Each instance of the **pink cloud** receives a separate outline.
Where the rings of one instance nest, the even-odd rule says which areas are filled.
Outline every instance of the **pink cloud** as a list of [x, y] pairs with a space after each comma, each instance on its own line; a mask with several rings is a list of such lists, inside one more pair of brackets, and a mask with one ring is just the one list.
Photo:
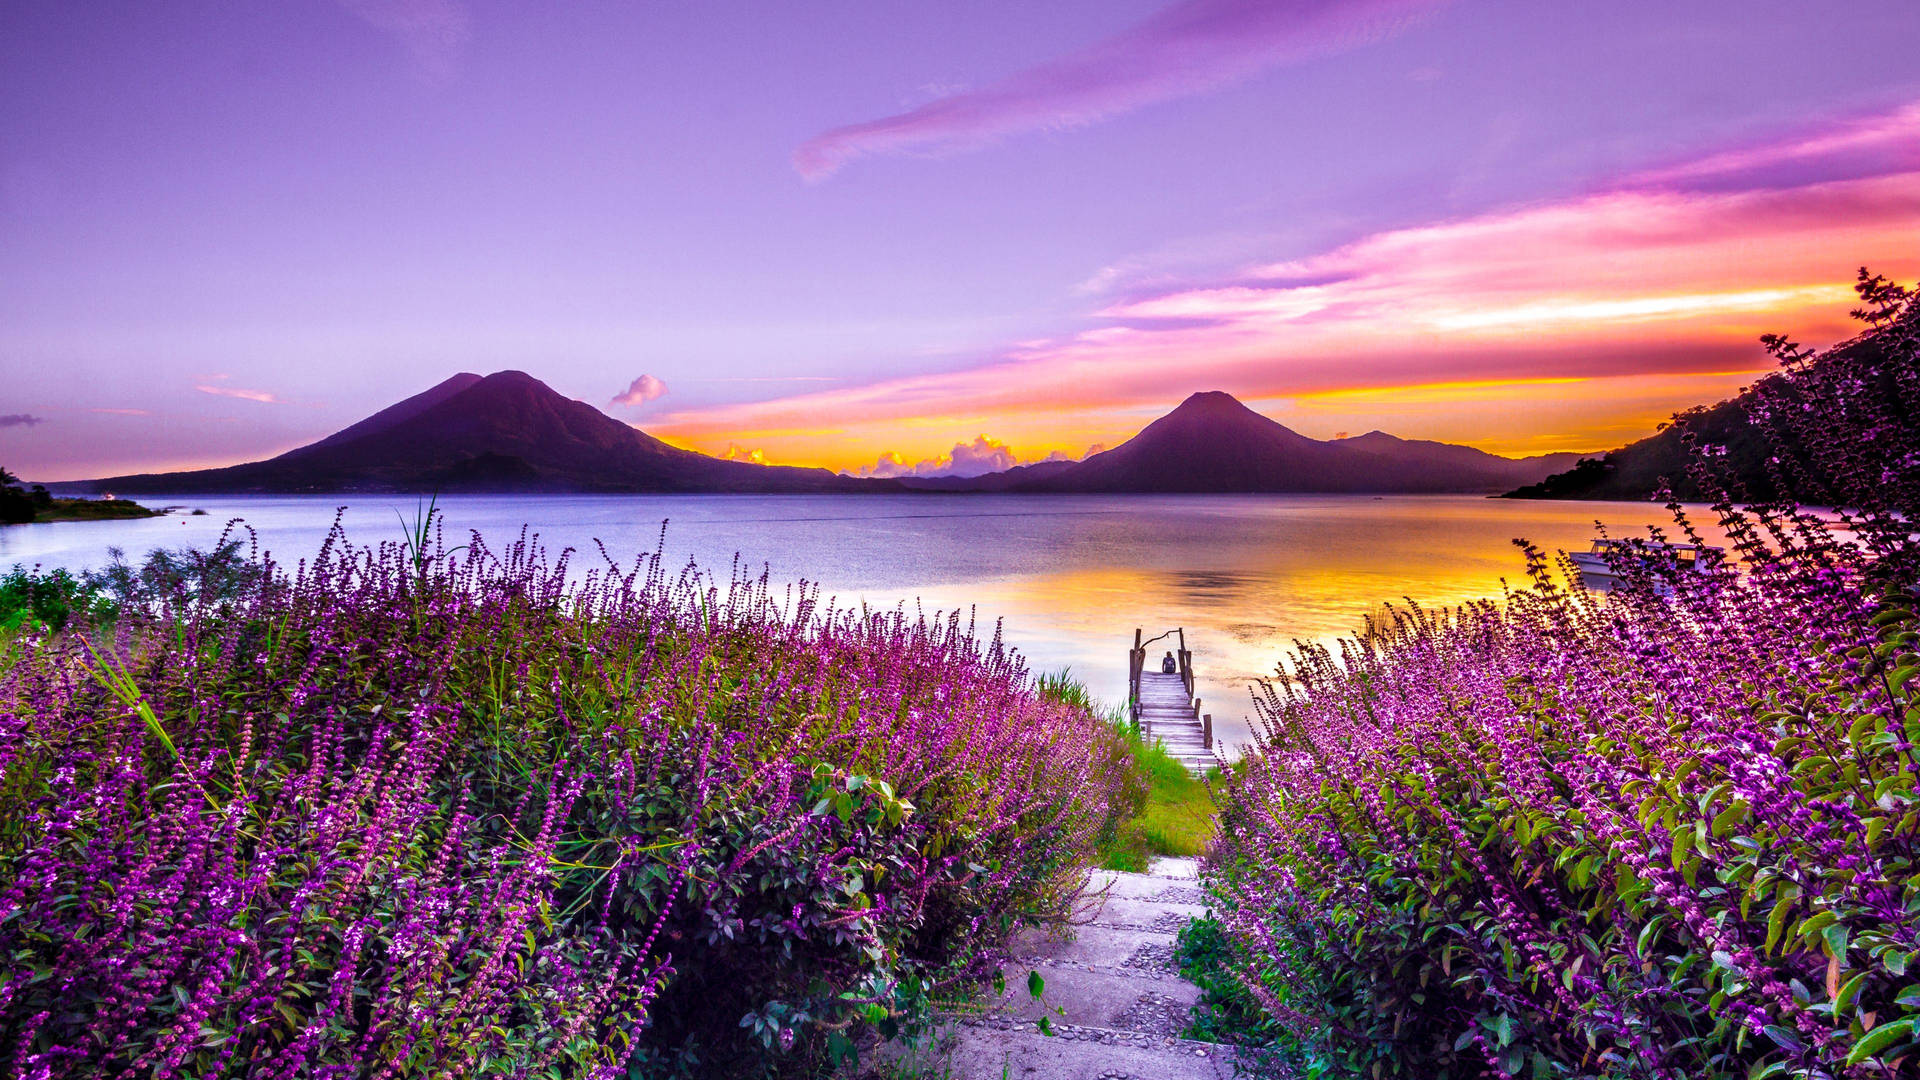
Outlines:
[[808, 180], [823, 180], [854, 159], [880, 153], [952, 153], [1022, 132], [1079, 126], [1244, 79], [1268, 67], [1355, 46], [1392, 32], [1444, 0], [1181, 0], [1137, 26], [1070, 55], [1018, 73], [984, 88], [950, 94], [908, 112], [832, 129], [805, 142], [794, 153], [795, 168]]
[[153, 415], [149, 410], [134, 408], [120, 408], [96, 407], [89, 409], [90, 412], [102, 414], [128, 416], [149, 416]]
[[288, 404], [289, 402], [268, 391], [204, 384], [194, 386], [197, 391], [208, 394], [268, 404]]
[[666, 383], [651, 374], [642, 374], [633, 380], [625, 391], [611, 399], [611, 404], [625, 406], [638, 406], [662, 397], [667, 393]]
[[1665, 168], [1649, 170], [1628, 179], [1628, 186], [1702, 190], [1805, 186], [1820, 182], [1920, 172], [1920, 102], [1887, 113], [1853, 118], [1799, 136], [1765, 141], [1751, 146], [1733, 149]]
[[[1010, 344], [976, 366], [666, 417], [659, 426], [684, 437], [700, 431], [798, 433], [834, 425], [1005, 423], [1001, 418], [1078, 410], [1140, 410], [1177, 401], [1196, 386], [1220, 386], [1248, 398], [1285, 399], [1362, 388], [1461, 386], [1520, 380], [1641, 378], [1667, 381], [1762, 371], [1769, 365], [1754, 339], [1776, 329], [1816, 343], [1849, 334], [1852, 271], [1863, 263], [1904, 281], [1920, 276], [1920, 106], [1878, 118], [1848, 122], [1830, 136], [1805, 136], [1705, 156], [1660, 172], [1635, 175], [1594, 194], [1369, 235], [1325, 252], [1244, 267], [1220, 287], [1172, 287], [1093, 310], [1083, 330]], [[1814, 179], [1784, 184], [1792, 168]], [[1697, 184], [1700, 177], [1730, 178], [1738, 183]]]

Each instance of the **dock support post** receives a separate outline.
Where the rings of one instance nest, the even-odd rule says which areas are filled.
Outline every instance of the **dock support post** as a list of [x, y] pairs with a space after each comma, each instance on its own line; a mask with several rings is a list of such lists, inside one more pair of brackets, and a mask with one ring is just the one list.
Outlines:
[[1203, 741], [1204, 748], [1211, 751], [1213, 747], [1212, 719], [1210, 713], [1202, 715]]
[[1129, 702], [1130, 718], [1137, 731], [1141, 717], [1141, 708], [1139, 698], [1140, 680], [1144, 665], [1145, 655], [1142, 640], [1142, 629], [1136, 628], [1134, 644], [1129, 654]]

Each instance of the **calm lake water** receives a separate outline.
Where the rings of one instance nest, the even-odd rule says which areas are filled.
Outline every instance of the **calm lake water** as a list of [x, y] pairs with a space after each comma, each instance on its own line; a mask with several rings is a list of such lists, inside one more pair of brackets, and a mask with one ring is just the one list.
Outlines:
[[[1200, 679], [1199, 692], [1224, 744], [1245, 740], [1251, 711], [1248, 682], [1272, 671], [1295, 639], [1325, 640], [1353, 631], [1379, 604], [1409, 597], [1431, 606], [1500, 594], [1502, 578], [1519, 578], [1523, 562], [1511, 539], [1524, 537], [1547, 549], [1584, 549], [1601, 519], [1615, 536], [1670, 522], [1664, 510], [1650, 504], [1515, 502], [1463, 496], [818, 496], [453, 496], [440, 500], [450, 539], [476, 530], [499, 548], [529, 527], [552, 552], [570, 546], [592, 553], [596, 538], [621, 562], [654, 549], [664, 520], [669, 565], [693, 559], [724, 577], [736, 553], [780, 581], [812, 580], [843, 604], [977, 610], [984, 626], [1003, 618], [1006, 637], [1038, 671], [1069, 667], [1109, 702], [1125, 698], [1125, 655], [1137, 626], [1149, 635], [1184, 626]], [[79, 570], [104, 564], [110, 545], [138, 554], [157, 546], [208, 545], [230, 518], [242, 518], [283, 564], [313, 554], [343, 502], [349, 539], [364, 545], [398, 538], [420, 504], [414, 497], [143, 497], [146, 504], [204, 508], [208, 514], [132, 521], [54, 523], [0, 528], [0, 568], [22, 563]]]

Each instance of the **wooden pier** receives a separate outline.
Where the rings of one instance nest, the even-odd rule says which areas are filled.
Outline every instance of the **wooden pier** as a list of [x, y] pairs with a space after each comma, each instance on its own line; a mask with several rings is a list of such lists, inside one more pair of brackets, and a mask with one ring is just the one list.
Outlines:
[[[1145, 741], [1162, 743], [1169, 753], [1197, 775], [1219, 763], [1213, 748], [1211, 715], [1202, 713], [1200, 700], [1193, 695], [1195, 686], [1191, 652], [1185, 647], [1183, 627], [1143, 641], [1143, 631], [1136, 629], [1134, 645], [1129, 654], [1130, 715]], [[1174, 672], [1162, 672], [1164, 657], [1151, 657], [1148, 647], [1170, 636], [1174, 647], [1164, 650], [1174, 655]]]

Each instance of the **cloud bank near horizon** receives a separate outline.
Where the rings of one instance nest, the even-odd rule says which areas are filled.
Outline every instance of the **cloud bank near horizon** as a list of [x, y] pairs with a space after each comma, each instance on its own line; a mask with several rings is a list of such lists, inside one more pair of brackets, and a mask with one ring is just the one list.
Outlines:
[[956, 443], [948, 453], [911, 462], [898, 451], [882, 452], [874, 464], [847, 470], [849, 475], [880, 478], [919, 477], [957, 477], [970, 478], [1007, 470], [1023, 464], [1074, 460], [1078, 459], [1058, 449], [1042, 457], [1023, 462], [1007, 443], [981, 433], [970, 442]]
[[825, 179], [856, 159], [879, 154], [951, 154], [1025, 132], [1083, 126], [1160, 102], [1196, 94], [1248, 78], [1270, 67], [1354, 47], [1392, 32], [1447, 0], [1182, 0], [1136, 26], [1075, 53], [1020, 72], [984, 88], [953, 93], [906, 112], [835, 128], [804, 142], [792, 155], [795, 169], [810, 182]]
[[[1816, 132], [1707, 154], [1659, 171], [1630, 175], [1596, 193], [1368, 235], [1315, 255], [1250, 265], [1221, 283], [1164, 287], [1086, 312], [1087, 328], [1055, 338], [1011, 344], [970, 367], [662, 417], [657, 430], [698, 446], [721, 436], [753, 439], [777, 459], [849, 467], [844, 455], [860, 446], [891, 445], [903, 462], [933, 449], [903, 449], [897, 433], [988, 426], [1029, 444], [1061, 412], [1098, 413], [1103, 425], [1080, 436], [1123, 437], [1201, 381], [1251, 400], [1284, 399], [1303, 406], [1328, 395], [1375, 395], [1374, 405], [1391, 408], [1453, 404], [1422, 415], [1465, 424], [1489, 401], [1532, 386], [1519, 400], [1541, 402], [1583, 379], [1582, 404], [1620, 430], [1629, 401], [1645, 425], [1692, 400], [1648, 396], [1652, 386], [1723, 393], [1770, 365], [1754, 339], [1776, 329], [1813, 342], [1847, 336], [1853, 270], [1862, 263], [1905, 281], [1920, 273], [1920, 103]], [[1599, 448], [1543, 444], [1526, 406], [1475, 422], [1485, 443], [1515, 450]]]

